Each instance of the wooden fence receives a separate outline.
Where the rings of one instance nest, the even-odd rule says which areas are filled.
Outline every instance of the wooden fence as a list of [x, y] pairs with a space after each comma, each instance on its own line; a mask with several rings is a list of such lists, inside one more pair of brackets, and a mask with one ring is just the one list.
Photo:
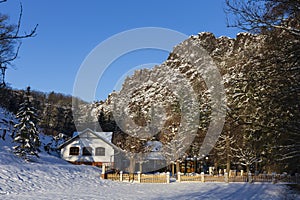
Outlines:
[[124, 174], [120, 173], [119, 176], [119, 181], [123, 181], [130, 182], [138, 181], [138, 177], [137, 174]]
[[202, 181], [201, 176], [197, 175], [192, 176], [186, 175], [179, 175], [176, 177], [180, 177], [177, 179], [179, 182], [187, 182], [198, 181]]
[[191, 182], [195, 181], [202, 182], [228, 182], [226, 183], [233, 182], [260, 182], [279, 183], [277, 182], [285, 183], [300, 184], [300, 176], [279, 175], [263, 174], [255, 175], [251, 174], [240, 176], [242, 175], [236, 176], [228, 176], [228, 174], [217, 176], [201, 174], [187, 174], [185, 175], [181, 173], [178, 173], [177, 177], [177, 181], [180, 182]]
[[[179, 172], [177, 175], [177, 182], [223, 182], [227, 183], [234, 182], [251, 182], [249, 183], [255, 182], [284, 183], [300, 184], [300, 176], [279, 175], [261, 174], [257, 175], [251, 174], [240, 176], [242, 175], [232, 176], [228, 176], [227, 172], [223, 175], [213, 176], [214, 175], [196, 174], [188, 174], [184, 175], [184, 174]], [[121, 172], [117, 174], [116, 173], [112, 174], [106, 174], [101, 177], [115, 181], [137, 182], [140, 183], [170, 183], [170, 173], [156, 174], [140, 174], [142, 173], [129, 174]]]
[[166, 175], [162, 175], [148, 174], [142, 174], [141, 177], [140, 182], [143, 183], [167, 183], [167, 177]]
[[245, 176], [232, 176], [228, 178], [228, 182], [248, 182], [248, 177], [244, 175]]
[[[203, 174], [186, 174], [178, 173], [177, 177], [177, 181], [180, 182], [192, 182], [196, 181], [201, 182], [226, 182], [225, 177], [223, 176], [218, 176], [206, 175], [202, 173]], [[228, 177], [227, 175], [227, 179], [228, 181]]]
[[119, 174], [114, 174], [116, 173], [112, 174], [106, 174], [105, 179], [109, 179], [115, 181], [119, 181], [120, 179], [120, 178]]
[[204, 181], [202, 182], [226, 182], [225, 177], [223, 176], [218, 176], [204, 175]]
[[161, 174], [140, 174], [142, 173], [129, 174], [120, 172], [119, 174], [113, 173], [115, 174], [106, 174], [103, 176], [105, 179], [109, 179], [115, 181], [136, 182], [143, 183], [169, 183], [170, 179], [170, 175], [169, 173]]

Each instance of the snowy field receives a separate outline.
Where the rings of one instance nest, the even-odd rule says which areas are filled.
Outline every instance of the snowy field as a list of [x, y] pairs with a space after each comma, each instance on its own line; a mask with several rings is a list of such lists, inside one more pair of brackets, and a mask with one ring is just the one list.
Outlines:
[[108, 180], [101, 180], [99, 177], [100, 171], [98, 168], [83, 166], [74, 166], [67, 164], [52, 164], [48, 163], [34, 164], [22, 164], [18, 162], [18, 164], [1, 165], [0, 170], [0, 199], [79, 199], [293, 199], [297, 198], [294, 194], [290, 194], [285, 185], [261, 184], [242, 184], [232, 183], [228, 184], [222, 183], [182, 183], [160, 184], [146, 184], [113, 182]]
[[[270, 200], [285, 199], [300, 199], [300, 195], [290, 191], [287, 186], [278, 184], [269, 184], [225, 183], [186, 183], [154, 184], [123, 183], [100, 179], [101, 169], [89, 166], [78, 166], [72, 165], [56, 157], [51, 156], [44, 152], [40, 154], [40, 159], [33, 163], [29, 163], [19, 159], [11, 152], [12, 146], [12, 140], [8, 132], [4, 141], [0, 138], [0, 200], [19, 200], [35, 199], [33, 200], [46, 199], [57, 200], [61, 199], [66, 200], [70, 200], [117, 199], [141, 199], [145, 200], [152, 199], [156, 200], [165, 199], [228, 199], [232, 200], [253, 199], [257, 200], [262, 199]], [[10, 118], [8, 115], [4, 117]]]
[[160, 184], [149, 184], [127, 183], [114, 182], [107, 180], [102, 180], [99, 178], [101, 171], [99, 168], [88, 166], [77, 166], [71, 165], [55, 157], [44, 154], [41, 155], [42, 159], [36, 163], [26, 163], [20, 160], [10, 153], [1, 151], [0, 156], [0, 199], [7, 199], [11, 200], [18, 199], [22, 200], [31, 199], [84, 199], [88, 200], [95, 199], [186, 199], [254, 199], [300, 199], [295, 193], [291, 193], [285, 185], [273, 184], [221, 183], [182, 183]]

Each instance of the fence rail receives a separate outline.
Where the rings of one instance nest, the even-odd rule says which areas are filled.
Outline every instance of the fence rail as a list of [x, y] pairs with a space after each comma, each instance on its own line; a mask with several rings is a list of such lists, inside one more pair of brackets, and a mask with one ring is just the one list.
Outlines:
[[120, 176], [117, 174], [107, 174], [106, 177], [106, 179], [109, 179], [115, 181], [119, 181], [120, 180]]
[[205, 175], [204, 178], [204, 182], [225, 182], [225, 178], [222, 176], [215, 176]]
[[163, 174], [157, 174], [159, 175], [153, 174], [143, 174], [137, 173], [133, 174], [121, 173], [118, 174], [116, 173], [112, 174], [105, 174], [104, 178], [107, 179], [114, 181], [118, 181], [133, 182], [133, 181], [141, 183], [167, 183], [170, 181], [170, 177], [169, 173]]
[[259, 174], [261, 175], [255, 175], [257, 176], [253, 175], [250, 175], [253, 177], [251, 177], [253, 182], [271, 182], [275, 180], [276, 176], [271, 175], [267, 175]]
[[166, 175], [148, 175], [142, 174], [141, 177], [141, 181], [139, 182], [144, 183], [167, 183], [167, 179]]
[[180, 182], [184, 182], [197, 181], [201, 181], [201, 176], [196, 175], [194, 176], [186, 176], [184, 175], [180, 177], [180, 179], [181, 177]]
[[125, 181], [129, 182], [138, 181], [138, 179], [137, 174], [118, 174], [119, 180], [120, 180], [120, 176], [123, 176], [121, 178], [123, 179], [121, 181]]
[[248, 177], [244, 175], [245, 176], [233, 176], [228, 178], [228, 182], [248, 182]]

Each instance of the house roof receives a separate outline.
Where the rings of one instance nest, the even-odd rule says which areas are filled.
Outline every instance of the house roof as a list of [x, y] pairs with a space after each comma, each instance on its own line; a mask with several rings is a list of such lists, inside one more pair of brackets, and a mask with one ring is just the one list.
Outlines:
[[88, 132], [94, 135], [109, 145], [116, 149], [120, 149], [118, 147], [114, 145], [111, 141], [112, 137], [112, 132], [95, 132], [92, 130], [88, 128], [81, 132], [77, 132], [79, 133], [77, 134], [70, 139], [65, 142], [59, 146], [58, 145], [58, 149], [64, 148], [64, 147], [72, 142], [77, 139], [80, 138], [81, 135], [87, 132]]

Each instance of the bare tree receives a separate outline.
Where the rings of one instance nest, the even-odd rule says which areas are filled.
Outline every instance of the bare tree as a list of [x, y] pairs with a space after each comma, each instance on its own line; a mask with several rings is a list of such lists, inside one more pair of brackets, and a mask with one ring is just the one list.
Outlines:
[[[38, 25], [38, 24], [28, 33], [20, 34], [21, 22], [22, 21], [23, 9], [22, 4], [20, 4], [20, 11], [18, 21], [16, 25], [9, 24], [8, 22], [9, 16], [4, 14], [0, 14], [0, 60], [1, 78], [2, 80], [0, 84], [1, 87], [5, 87], [5, 74], [7, 67], [7, 65], [11, 65], [11, 62], [17, 58], [22, 43], [21, 40], [26, 38], [35, 37]], [[8, 0], [2, 0], [0, 3], [4, 3]]]
[[276, 29], [280, 29], [285, 30], [295, 35], [300, 36], [300, 0], [236, 0], [226, 0], [226, 7], [225, 11], [227, 15], [227, 23], [228, 27], [237, 27], [243, 30], [251, 32], [261, 32], [265, 30]]

